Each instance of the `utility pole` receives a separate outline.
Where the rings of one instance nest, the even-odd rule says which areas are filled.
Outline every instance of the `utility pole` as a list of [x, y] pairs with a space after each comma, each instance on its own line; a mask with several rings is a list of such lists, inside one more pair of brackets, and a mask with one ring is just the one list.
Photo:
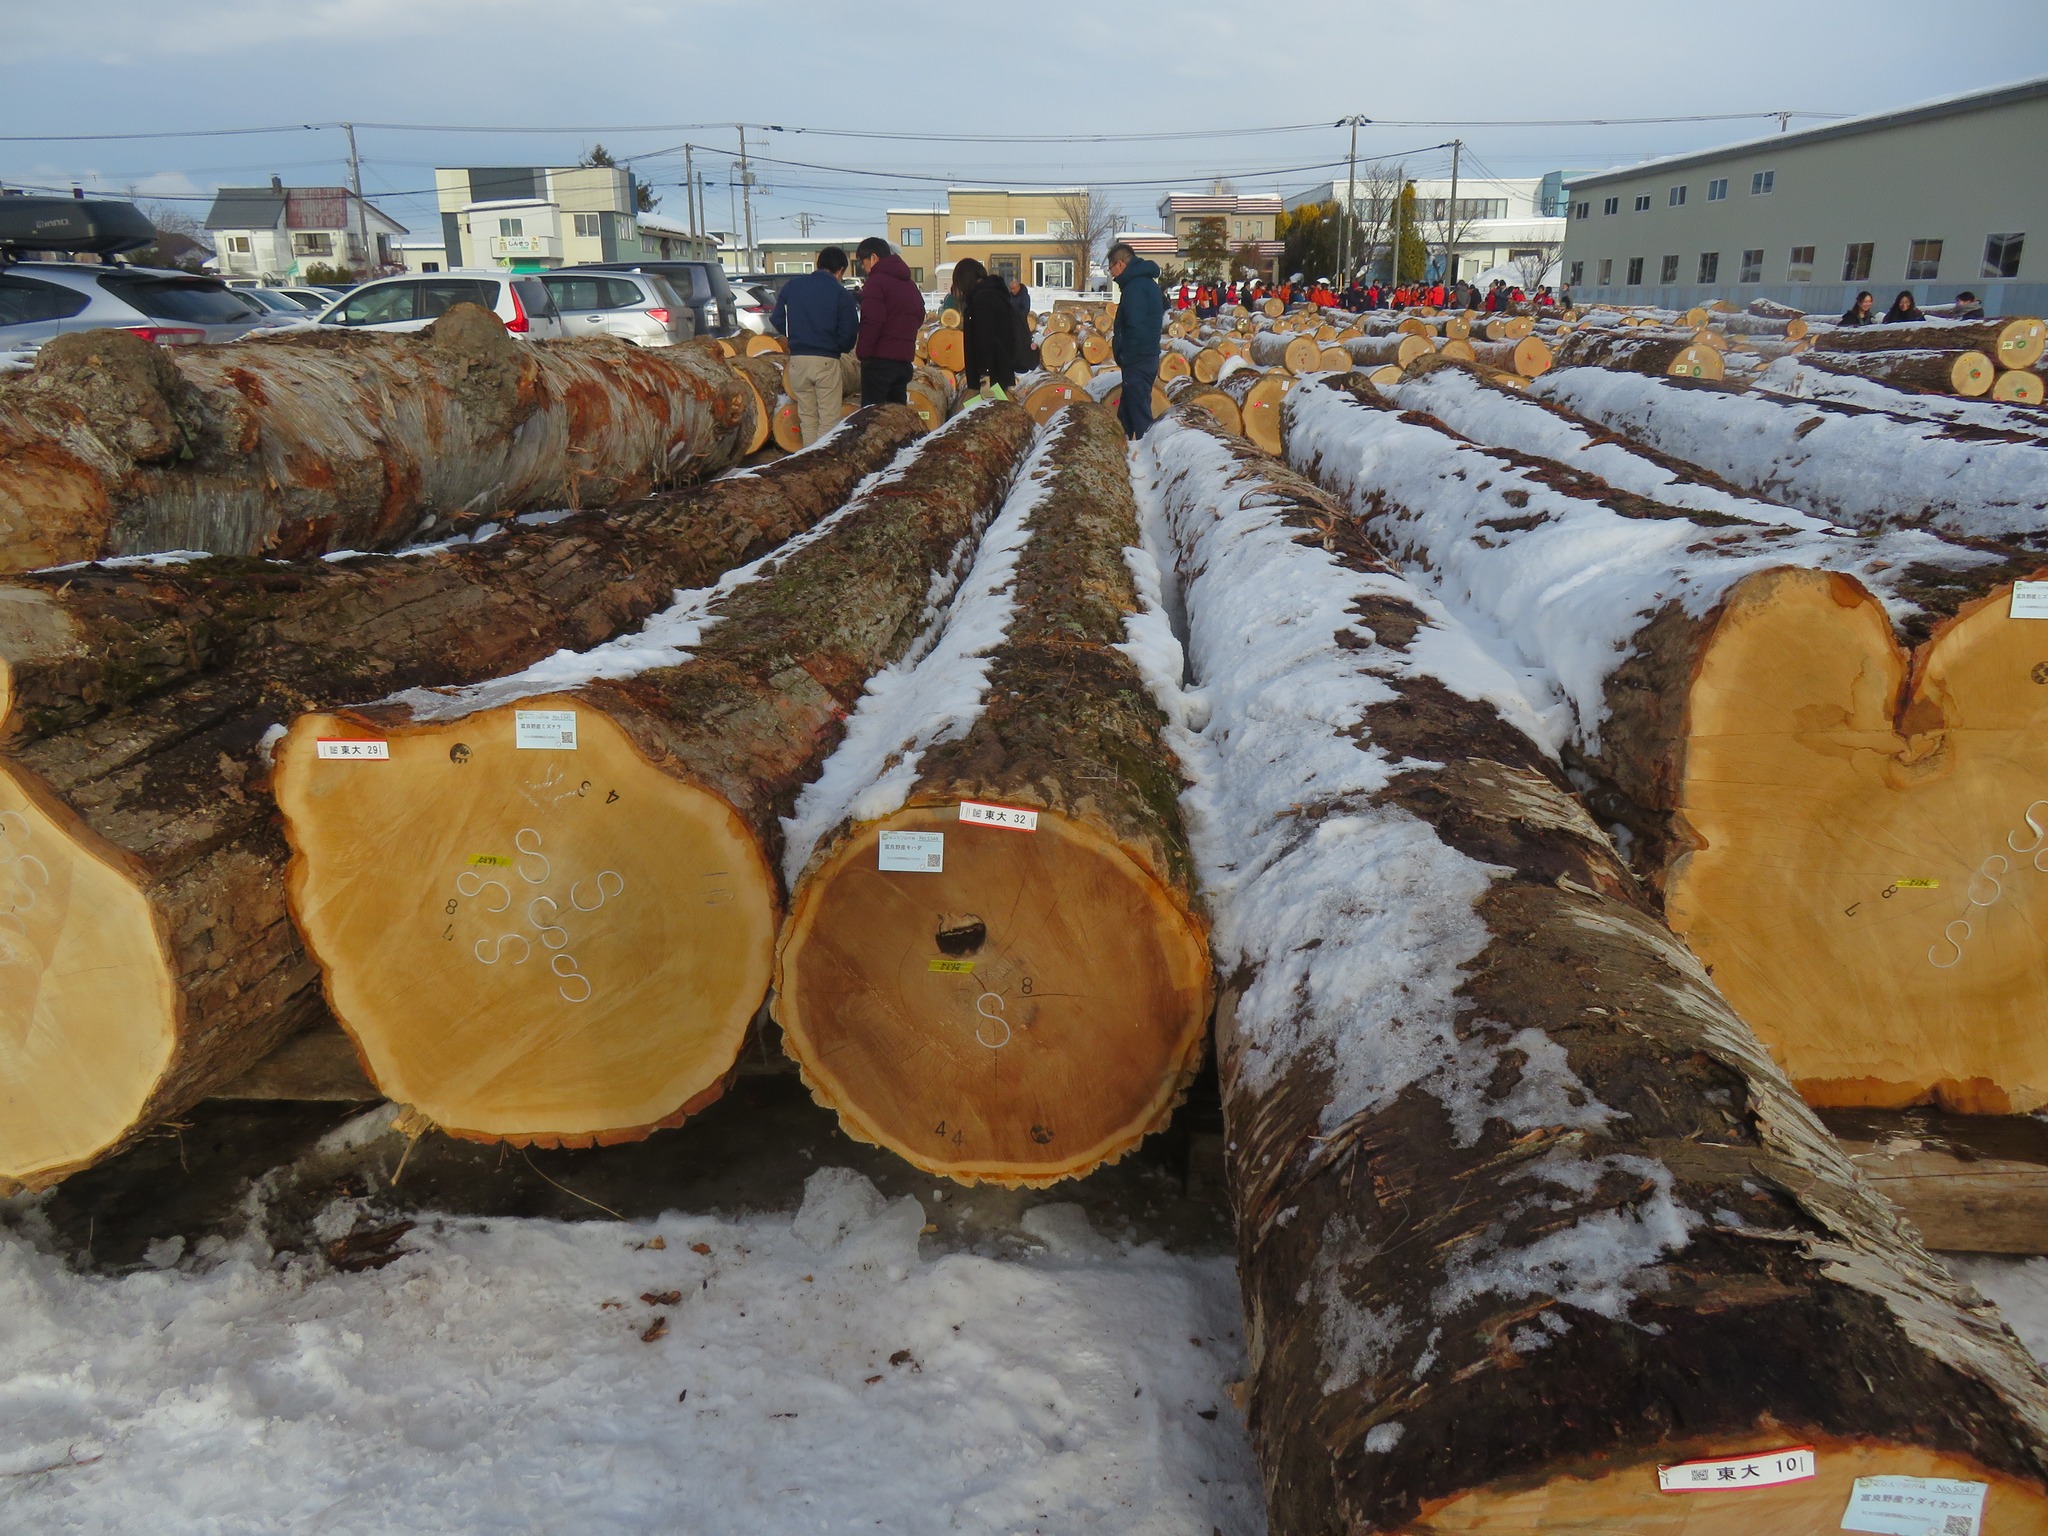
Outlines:
[[1339, 219], [1339, 256], [1336, 280], [1341, 286], [1349, 281], [1349, 236], [1356, 223], [1355, 177], [1356, 173], [1356, 136], [1358, 127], [1372, 120], [1355, 114], [1339, 122], [1350, 127], [1350, 145], [1346, 187], [1346, 196]]
[[1781, 135], [1788, 131], [1789, 120], [1793, 113], [1786, 111], [1781, 111], [1775, 114], [1779, 119]]
[[797, 224], [800, 238], [808, 239], [810, 235], [812, 226], [818, 217], [808, 212], [799, 212], [792, 216]]
[[362, 255], [361, 262], [353, 266], [359, 278], [367, 278], [371, 264], [368, 233], [362, 198], [360, 166], [353, 124], [346, 122], [340, 124], [346, 134], [351, 188], [353, 199], [351, 226], [356, 235]]
[[1463, 140], [1453, 140], [1452, 144], [1453, 152], [1450, 186], [1450, 197], [1447, 206], [1446, 229], [1446, 241], [1443, 268], [1443, 278], [1447, 287], [1455, 278], [1453, 267], [1455, 259], [1454, 251], [1459, 229], [1457, 202], [1460, 160]]
[[686, 143], [685, 147], [686, 165], [686, 179], [685, 184], [687, 215], [689, 223], [689, 231], [693, 239], [699, 235], [695, 177], [693, 166], [693, 146]]
[[747, 270], [754, 270], [756, 265], [753, 254], [754, 238], [754, 226], [751, 208], [751, 193], [752, 179], [748, 168], [746, 132], [744, 124], [735, 124], [740, 143], [739, 169], [745, 222], [744, 232], [745, 246], [744, 264]]

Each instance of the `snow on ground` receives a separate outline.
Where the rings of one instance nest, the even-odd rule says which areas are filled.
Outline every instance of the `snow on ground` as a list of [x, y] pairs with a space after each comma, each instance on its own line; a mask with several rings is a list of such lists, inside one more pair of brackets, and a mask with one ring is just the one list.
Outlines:
[[169, 1267], [110, 1278], [76, 1273], [22, 1232], [0, 1233], [0, 1531], [235, 1536], [550, 1532], [775, 1536], [796, 1532], [1257, 1534], [1265, 1528], [1255, 1465], [1225, 1386], [1245, 1371], [1233, 1264], [1102, 1240], [1077, 1205], [1043, 1204], [1022, 1218], [1036, 1245], [1019, 1258], [919, 1253], [925, 1213], [914, 1197], [888, 1202], [857, 1172], [828, 1168], [811, 1176], [799, 1213], [726, 1219], [693, 1216], [629, 1223], [424, 1218], [389, 1267], [350, 1275], [213, 1237], [180, 1263], [175, 1240], [151, 1255]]

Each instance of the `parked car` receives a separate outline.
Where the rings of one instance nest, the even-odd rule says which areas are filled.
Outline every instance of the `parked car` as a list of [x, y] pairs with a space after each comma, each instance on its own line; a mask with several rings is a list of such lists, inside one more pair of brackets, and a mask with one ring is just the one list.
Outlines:
[[285, 295], [280, 290], [258, 287], [236, 287], [229, 290], [237, 297], [256, 305], [266, 316], [275, 316], [302, 323], [312, 323], [316, 316], [313, 307]]
[[291, 326], [292, 319], [255, 308], [214, 278], [180, 272], [127, 266], [64, 262], [24, 262], [0, 267], [0, 350], [19, 362], [55, 336], [72, 331], [108, 328], [127, 329], [150, 340], [168, 345], [227, 342], [254, 332]]
[[584, 270], [634, 272], [657, 275], [665, 279], [676, 294], [694, 313], [694, 335], [725, 337], [740, 332], [736, 298], [721, 265], [712, 261], [648, 261], [585, 263]]
[[456, 269], [447, 272], [398, 276], [365, 283], [336, 300], [317, 317], [320, 324], [369, 331], [400, 332], [421, 330], [458, 303], [475, 303], [495, 313], [511, 333], [533, 339], [560, 338], [567, 333], [550, 293], [538, 274], [517, 274], [495, 269]]
[[569, 336], [611, 335], [644, 346], [668, 346], [690, 339], [694, 332], [694, 313], [661, 275], [648, 273], [597, 271], [574, 266], [547, 272], [540, 278], [553, 299]]
[[320, 287], [287, 285], [270, 290], [293, 300], [317, 316], [322, 311], [338, 297], [351, 290], [346, 287]]

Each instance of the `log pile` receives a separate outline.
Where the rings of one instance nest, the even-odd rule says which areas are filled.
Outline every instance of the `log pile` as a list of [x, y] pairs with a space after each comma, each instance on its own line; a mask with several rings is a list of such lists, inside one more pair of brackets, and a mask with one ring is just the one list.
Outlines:
[[1517, 685], [1439, 607], [1391, 570], [1340, 507], [1190, 419], [1165, 425], [1147, 446], [1183, 586], [1191, 669], [1212, 712], [1199, 738], [1194, 850], [1216, 905], [1218, 956], [1232, 984], [1219, 1009], [1218, 1043], [1249, 1352], [1248, 1413], [1276, 1536], [1345, 1531], [1629, 1532], [1676, 1529], [1696, 1495], [1661, 1492], [1660, 1465], [1810, 1449], [1814, 1472], [1717, 1513], [1787, 1531], [1833, 1529], [1856, 1477], [1892, 1473], [1978, 1479], [2013, 1530], [2048, 1522], [2048, 1389], [2021, 1347], [1866, 1186], [1694, 960], [1670, 938], [1550, 759], [1531, 744]]

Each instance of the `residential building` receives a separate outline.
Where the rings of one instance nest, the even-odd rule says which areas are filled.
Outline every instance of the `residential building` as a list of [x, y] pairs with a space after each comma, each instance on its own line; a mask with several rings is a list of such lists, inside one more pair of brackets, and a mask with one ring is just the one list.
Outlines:
[[215, 268], [223, 277], [251, 277], [275, 283], [302, 281], [308, 267], [370, 268], [375, 273], [399, 268], [393, 238], [407, 233], [406, 227], [343, 187], [287, 187], [275, 176], [267, 187], [220, 187], [203, 225], [215, 240]]
[[1234, 253], [1250, 247], [1261, 269], [1269, 273], [1282, 253], [1282, 243], [1277, 237], [1277, 223], [1286, 205], [1281, 197], [1271, 194], [1241, 195], [1233, 193], [1175, 194], [1162, 198], [1157, 210], [1162, 230], [1175, 236], [1175, 249], [1167, 255], [1185, 257], [1190, 241], [1202, 222], [1221, 219], [1226, 240]]
[[[1550, 212], [1565, 173], [1555, 172], [1543, 177], [1518, 178], [1460, 175], [1454, 191], [1450, 177], [1414, 179], [1416, 227], [1430, 253], [1430, 274], [1446, 276], [1448, 280], [1469, 279], [1531, 259], [1556, 256], [1566, 234], [1567, 220]], [[1360, 222], [1369, 236], [1376, 227], [1381, 250], [1391, 245], [1393, 233], [1389, 212], [1374, 203], [1374, 188], [1362, 178], [1352, 184], [1342, 180], [1321, 183], [1286, 199], [1289, 212], [1321, 203], [1343, 203], [1349, 185]], [[1445, 244], [1452, 245], [1452, 261], [1447, 273], [1442, 265]]]
[[915, 280], [929, 292], [949, 287], [954, 265], [963, 258], [974, 257], [991, 271], [1017, 276], [1033, 288], [1078, 288], [1088, 277], [1076, 269], [1080, 261], [1068, 209], [1087, 189], [1015, 190], [979, 187], [948, 187], [944, 208], [888, 210], [886, 237], [910, 267]]
[[716, 236], [694, 236], [678, 220], [638, 210], [638, 190], [631, 172], [620, 166], [563, 168], [531, 167], [439, 168], [435, 173], [442, 228], [442, 258], [448, 268], [498, 266], [517, 271], [533, 271], [592, 262], [649, 259], [714, 259]]
[[441, 272], [449, 266], [445, 245], [441, 240], [421, 239], [394, 242], [395, 257], [408, 273], [419, 274]]
[[644, 212], [637, 215], [636, 223], [641, 257], [652, 260], [720, 260], [722, 253], [721, 246], [726, 237], [716, 232], [692, 234], [685, 222], [656, 213]]
[[2043, 179], [2040, 144], [2048, 131], [2048, 76], [1718, 148], [1569, 179], [1571, 214], [1562, 260], [1575, 298], [1686, 308], [1703, 302], [1766, 297], [1819, 313], [1841, 312], [1866, 287], [1884, 309], [1900, 289], [1911, 289], [1922, 304], [1944, 302], [1968, 288], [1991, 314], [2048, 313], [2048, 179]]
[[[755, 247], [760, 263], [759, 268], [747, 269], [729, 265], [731, 271], [753, 270], [766, 273], [804, 273], [814, 270], [816, 253], [828, 246], [837, 246], [847, 254], [850, 276], [857, 278], [851, 266], [855, 249], [866, 235], [862, 233], [814, 233], [808, 236], [757, 236]], [[742, 254], [736, 247], [732, 253], [735, 258]]]

